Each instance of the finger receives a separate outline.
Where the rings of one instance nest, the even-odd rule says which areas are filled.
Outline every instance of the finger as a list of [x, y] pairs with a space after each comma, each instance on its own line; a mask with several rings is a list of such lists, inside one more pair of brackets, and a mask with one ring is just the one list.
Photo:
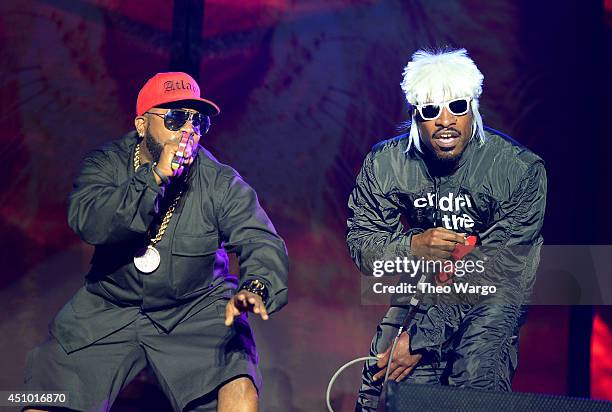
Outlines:
[[462, 233], [456, 232], [452, 230], [448, 229], [444, 227], [438, 227], [434, 229], [434, 233], [433, 233], [435, 237], [439, 237], [444, 239], [453, 240], [465, 239]]
[[176, 177], [181, 176], [184, 170], [184, 167], [181, 165], [177, 166], [179, 167], [175, 169], [175, 164], [173, 161], [172, 166], [173, 172], [173, 176]]
[[413, 368], [414, 367], [408, 367], [394, 380], [397, 382], [399, 382], [403, 380], [409, 375]]
[[191, 136], [191, 134], [186, 132], [182, 132], [180, 136], [179, 145], [179, 147], [182, 143], [183, 147], [186, 146]]
[[443, 250], [449, 251], [453, 251], [457, 243], [449, 241], [445, 240], [440, 240], [434, 239], [430, 247], [433, 249]]
[[177, 151], [176, 156], [176, 161], [182, 166], [185, 162], [186, 161], [185, 150], [184, 148], [179, 148], [179, 151]]
[[239, 300], [234, 297], [233, 301], [233, 305], [236, 310], [240, 313], [244, 311], [245, 309], [245, 304]]
[[257, 314], [261, 313], [261, 308], [260, 306], [261, 300], [258, 296], [250, 295], [251, 294], [247, 295], [247, 299], [249, 310]]
[[197, 146], [200, 140], [201, 136], [202, 135], [198, 133], [194, 133], [191, 137], [191, 141], [194, 146]]
[[436, 260], [444, 259], [442, 260], [448, 259], [451, 255], [451, 251], [443, 250], [435, 248], [431, 250], [430, 254], [432, 258], [431, 260]]
[[396, 369], [401, 366], [397, 363], [398, 362], [392, 361], [385, 369], [385, 373], [383, 373], [381, 377], [388, 376], [386, 375], [391, 376]]
[[258, 306], [260, 311], [261, 317], [264, 320], [268, 320], [269, 318], [269, 316], [266, 309], [265, 304], [264, 305], [262, 301]]
[[176, 170], [181, 166], [182, 166], [185, 160], [185, 152], [188, 140], [190, 135], [183, 133], [180, 138], [174, 138], [170, 140], [167, 144], [171, 147], [174, 152], [173, 162], [179, 166], [174, 165], [173, 169]]
[[182, 158], [186, 157], [187, 141], [187, 139], [186, 138], [182, 138], [178, 146], [177, 156]]
[[178, 155], [178, 151], [177, 153], [172, 160], [172, 169], [177, 172], [183, 167], [184, 161], [185, 160], [183, 157]]
[[463, 245], [467, 245], [469, 244], [467, 239], [468, 235], [466, 234], [458, 234], [457, 241], [455, 241], [459, 244]]
[[190, 166], [193, 163], [194, 159], [194, 150], [188, 146], [185, 151], [185, 156], [183, 162], [183, 166], [186, 167]]
[[232, 324], [237, 316], [240, 316], [242, 312], [241, 311], [237, 306], [236, 308], [236, 301], [230, 301], [230, 312], [231, 320], [228, 326]]
[[372, 381], [376, 381], [384, 377], [386, 373], [387, 368], [385, 367], [374, 375], [372, 379], [374, 380]]
[[230, 300], [226, 306], [225, 311], [225, 324], [226, 326], [230, 326], [233, 322], [234, 318], [233, 313], [233, 309], [234, 310], [232, 301]]
[[438, 228], [435, 233], [435, 237], [439, 239], [450, 241], [457, 243], [464, 244], [466, 239], [464, 235], [460, 233], [449, 230], [445, 228]]
[[197, 155], [199, 146], [198, 145], [198, 144], [200, 137], [199, 135], [194, 135], [190, 140], [188, 144], [190, 148], [190, 161], [189, 163], [191, 164]]
[[197, 138], [193, 135], [190, 135], [187, 141], [186, 146], [192, 149], [191, 150], [193, 152], [197, 144], [196, 141]]
[[193, 160], [193, 154], [194, 152], [193, 147], [188, 144], [183, 150], [183, 151], [178, 153], [182, 155], [180, 158], [182, 166], [187, 166], [191, 164]]
[[406, 367], [404, 366], [399, 366], [397, 367], [391, 371], [388, 377], [388, 380], [395, 380], [405, 371]]
[[242, 309], [246, 309], [248, 306], [247, 298], [246, 297], [244, 293], [240, 293], [236, 295], [237, 305], [239, 307]]
[[378, 368], [382, 368], [386, 366], [389, 358], [390, 348], [383, 353], [382, 354], [379, 359], [377, 363]]

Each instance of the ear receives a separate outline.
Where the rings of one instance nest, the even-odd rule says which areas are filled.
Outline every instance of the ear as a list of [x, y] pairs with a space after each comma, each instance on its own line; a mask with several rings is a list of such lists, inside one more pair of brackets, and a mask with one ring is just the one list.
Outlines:
[[134, 120], [134, 124], [137, 132], [140, 137], [144, 137], [147, 125], [147, 119], [143, 116], [137, 116]]

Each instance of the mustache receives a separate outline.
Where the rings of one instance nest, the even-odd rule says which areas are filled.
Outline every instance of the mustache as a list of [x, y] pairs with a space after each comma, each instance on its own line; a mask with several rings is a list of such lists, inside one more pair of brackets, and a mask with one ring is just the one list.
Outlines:
[[449, 128], [441, 128], [434, 132], [432, 135], [433, 138], [436, 138], [441, 134], [445, 132], [448, 133], [453, 133], [457, 135], [457, 136], [461, 136], [461, 133], [456, 129], [452, 127], [447, 127]]

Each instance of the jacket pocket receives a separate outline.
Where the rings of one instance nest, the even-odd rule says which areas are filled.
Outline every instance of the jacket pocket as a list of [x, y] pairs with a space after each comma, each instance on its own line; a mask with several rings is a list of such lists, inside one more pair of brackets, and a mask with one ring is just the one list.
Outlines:
[[172, 265], [170, 279], [170, 283], [174, 293], [174, 297], [179, 298], [192, 294], [208, 287], [212, 281], [217, 251], [219, 247], [219, 238], [217, 232], [212, 232], [204, 235], [186, 235], [176, 234], [173, 239], [171, 248], [172, 258]]

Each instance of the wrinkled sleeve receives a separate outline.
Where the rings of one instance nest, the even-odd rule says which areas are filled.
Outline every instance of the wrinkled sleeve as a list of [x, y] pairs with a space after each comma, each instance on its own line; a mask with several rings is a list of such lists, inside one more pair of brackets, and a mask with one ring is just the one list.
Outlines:
[[240, 286], [249, 281], [257, 279], [264, 283], [268, 290], [268, 299], [266, 303], [266, 308], [269, 313], [277, 311], [287, 303], [288, 259], [287, 250], [284, 242], [277, 233], [272, 223], [259, 203], [255, 191], [237, 174], [231, 178], [220, 203], [219, 227], [225, 249], [230, 253], [234, 253], [238, 256], [240, 269]]
[[441, 348], [443, 343], [449, 339], [452, 334], [458, 330], [463, 314], [467, 309], [465, 305], [453, 305], [441, 304], [428, 307], [422, 317], [408, 327], [407, 332], [410, 336], [410, 348], [411, 352], [420, 351], [427, 351], [437, 359], [441, 359]]
[[480, 283], [487, 285], [495, 285], [499, 291], [493, 300], [497, 302], [520, 304], [524, 304], [529, 297], [535, 281], [535, 273], [539, 264], [540, 248], [543, 242], [541, 231], [543, 225], [546, 203], [547, 180], [544, 166], [542, 162], [538, 162], [531, 165], [524, 174], [518, 186], [514, 191], [510, 201], [504, 206], [503, 215], [492, 227], [490, 233], [481, 238], [482, 250], [487, 258], [485, 274]]
[[505, 334], [512, 334], [521, 312], [520, 307], [526, 303], [534, 283], [542, 240], [540, 233], [542, 228], [546, 203], [547, 180], [543, 163], [537, 162], [530, 166], [524, 174], [509, 200], [505, 202], [501, 218], [494, 223], [493, 228], [486, 236], [481, 238], [483, 252], [480, 256], [485, 258], [485, 272], [481, 274], [475, 273], [458, 280], [467, 282], [474, 285], [495, 285], [498, 293], [477, 301], [474, 305], [452, 305], [442, 304], [431, 307], [422, 321], [410, 328], [412, 350], [432, 350], [440, 356], [440, 345], [458, 329], [464, 315], [468, 312], [478, 311], [480, 306], [488, 305], [487, 315], [495, 329], [494, 333]]
[[68, 219], [69, 226], [86, 242], [95, 245], [115, 243], [124, 241], [134, 236], [144, 234], [154, 218], [157, 198], [163, 195], [162, 190], [156, 182], [150, 164], [142, 165], [133, 176], [122, 182], [115, 182], [114, 177], [117, 164], [111, 160], [107, 154], [101, 151], [96, 151], [86, 157], [78, 176], [74, 182], [72, 191], [69, 198]]
[[347, 223], [348, 228], [346, 240], [351, 257], [364, 275], [372, 275], [375, 260], [393, 260], [397, 257], [410, 256], [410, 244], [413, 233], [421, 233], [423, 229], [413, 228], [406, 231], [400, 220], [401, 214], [400, 208], [391, 199], [389, 194], [384, 192], [377, 182], [372, 153], [368, 153], [356, 180], [356, 184], [349, 198], [348, 205], [350, 214]]

